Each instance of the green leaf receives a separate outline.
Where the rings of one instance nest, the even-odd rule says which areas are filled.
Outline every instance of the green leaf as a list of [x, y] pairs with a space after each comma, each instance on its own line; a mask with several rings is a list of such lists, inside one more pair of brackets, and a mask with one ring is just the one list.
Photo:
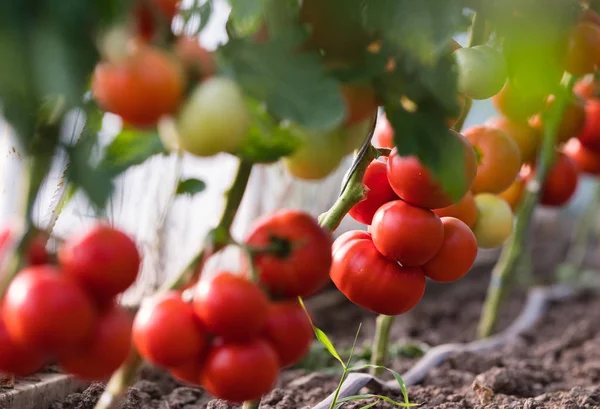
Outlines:
[[298, 38], [302, 32], [298, 27], [294, 28], [290, 27], [288, 31], [289, 36], [283, 36], [272, 39], [266, 43], [258, 44], [243, 39], [231, 41], [220, 49], [224, 58], [237, 80], [248, 94], [259, 100], [266, 101], [268, 111], [279, 119], [287, 119], [312, 130], [326, 130], [333, 129], [342, 122], [345, 114], [345, 108], [338, 81], [326, 74], [320, 56], [317, 52], [297, 52]]
[[384, 369], [392, 374], [395, 378], [401, 390], [406, 405], [413, 405], [409, 403], [408, 393], [406, 386], [400, 374], [393, 370], [384, 366], [375, 365], [371, 364], [362, 364], [364, 365], [359, 365], [348, 368], [348, 372], [356, 372], [361, 371], [367, 369]]
[[255, 32], [259, 27], [262, 21], [262, 17], [268, 0], [228, 0], [231, 7], [230, 20], [237, 32], [243, 36]]
[[249, 101], [248, 106], [252, 119], [250, 128], [242, 146], [236, 154], [240, 157], [253, 163], [274, 163], [282, 157], [290, 155], [300, 146], [301, 142], [294, 130], [287, 126], [281, 126], [257, 101]]
[[201, 180], [193, 178], [189, 178], [191, 179], [180, 180], [177, 187], [176, 192], [177, 195], [182, 195], [186, 194], [192, 196], [205, 190], [206, 184]]
[[104, 156], [98, 167], [114, 177], [126, 171], [129, 167], [141, 164], [152, 156], [159, 154], [167, 154], [158, 134], [156, 131], [144, 131], [126, 128], [121, 131], [104, 151]]
[[458, 200], [466, 182], [464, 171], [464, 148], [462, 142], [457, 138], [453, 136], [447, 126], [444, 113], [437, 107], [433, 105], [420, 105], [416, 111], [410, 112], [400, 106], [388, 105], [385, 109], [387, 118], [395, 131], [395, 142], [400, 156], [416, 156], [424, 166], [430, 170], [435, 178], [442, 186], [452, 199]]

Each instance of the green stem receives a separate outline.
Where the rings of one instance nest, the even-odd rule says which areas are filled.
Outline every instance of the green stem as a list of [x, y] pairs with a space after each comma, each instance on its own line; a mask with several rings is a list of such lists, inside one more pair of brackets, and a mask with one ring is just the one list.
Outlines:
[[390, 332], [395, 318], [394, 316], [378, 315], [376, 322], [376, 332], [373, 340], [371, 364], [376, 366], [371, 369], [371, 373], [375, 376], [381, 375], [382, 371], [381, 367], [386, 364], [389, 347], [389, 340]]
[[330, 409], [334, 409], [339, 397], [343, 384], [346, 379], [348, 372], [348, 368], [344, 365], [343, 373], [338, 384], [338, 387], [336, 388], [334, 396], [329, 408]]
[[[501, 303], [507, 290], [507, 283], [511, 281], [511, 276], [518, 265], [525, 247], [526, 235], [535, 206], [538, 201], [540, 191], [547, 174], [555, 159], [555, 143], [558, 126], [562, 118], [568, 98], [564, 89], [561, 88], [557, 93], [555, 102], [545, 116], [542, 148], [536, 171], [536, 178], [529, 183], [522, 202], [517, 213], [514, 231], [502, 250], [500, 257], [492, 272], [492, 275], [487, 294], [483, 307], [478, 329], [478, 338], [488, 338], [493, 332], [495, 328]], [[575, 79], [569, 78], [567, 90], [571, 90]]]
[[[229, 242], [230, 230], [242, 200], [251, 174], [252, 164], [241, 160], [234, 180], [230, 188], [226, 193], [226, 204], [217, 226], [208, 233], [202, 248], [194, 257], [187, 266], [175, 279], [158, 290], [160, 292], [182, 288], [185, 285], [198, 279], [205, 261], [212, 255], [224, 248]], [[107, 409], [116, 407], [127, 387], [132, 382], [139, 367], [143, 362], [138, 352], [133, 349], [129, 358], [112, 377], [94, 409]]]
[[259, 401], [245, 401], [243, 404], [242, 409], [258, 409], [259, 407]]

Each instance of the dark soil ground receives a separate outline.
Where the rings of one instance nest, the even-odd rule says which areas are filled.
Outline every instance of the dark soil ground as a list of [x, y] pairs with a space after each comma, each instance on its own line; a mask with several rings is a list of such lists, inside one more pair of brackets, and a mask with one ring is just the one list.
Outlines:
[[[541, 321], [513, 342], [498, 350], [482, 354], [464, 353], [456, 354], [429, 374], [421, 384], [407, 388], [410, 400], [422, 408], [459, 409], [553, 409], [600, 408], [600, 296], [585, 293], [570, 301], [554, 304]], [[425, 298], [419, 306], [396, 320], [392, 333], [392, 342], [414, 342], [431, 346], [449, 342], [462, 342], [474, 339], [476, 326], [489, 276], [489, 266], [473, 270], [464, 280], [448, 285], [430, 285]], [[181, 385], [162, 372], [151, 368], [141, 370], [139, 379], [129, 391], [121, 409], [237, 409], [223, 401], [213, 400], [200, 389]], [[283, 372], [278, 387], [262, 399], [260, 409], [301, 409], [310, 408], [331, 393], [338, 384], [339, 374], [328, 372], [311, 373], [303, 368]], [[359, 323], [363, 323], [360, 339], [367, 340], [374, 330], [373, 316], [346, 302], [323, 315], [316, 313], [316, 322], [331, 338], [336, 346], [343, 347], [351, 343]], [[538, 240], [534, 250], [534, 277], [545, 279], [565, 254], [565, 245]], [[50, 409], [92, 409], [103, 389], [102, 384], [94, 384], [81, 393], [71, 395], [63, 402], [55, 402]], [[499, 328], [506, 327], [518, 314], [523, 304], [525, 292], [517, 289], [506, 302], [501, 314]], [[402, 374], [419, 358], [397, 354], [388, 365]], [[365, 405], [365, 401], [346, 404], [345, 408], [358, 409]], [[375, 392], [400, 400], [392, 391], [380, 390]], [[395, 406], [380, 402], [374, 408], [390, 408]], [[591, 258], [593, 266], [598, 267], [597, 262]]]

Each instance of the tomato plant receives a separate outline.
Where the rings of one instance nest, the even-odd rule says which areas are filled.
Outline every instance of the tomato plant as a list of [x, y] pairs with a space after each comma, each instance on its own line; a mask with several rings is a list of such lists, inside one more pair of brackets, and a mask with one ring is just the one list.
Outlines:
[[149, 40], [154, 36], [156, 29], [156, 24], [154, 15], [154, 11], [158, 12], [158, 18], [162, 19], [162, 24], [169, 26], [178, 11], [179, 0], [150, 0], [147, 2], [143, 0], [136, 1], [135, 18], [136, 16], [136, 26], [138, 34], [145, 40]]
[[426, 281], [423, 271], [420, 267], [403, 267], [396, 262], [385, 257], [377, 250], [369, 233], [352, 231], [343, 234], [334, 242], [333, 261], [331, 272], [331, 279], [340, 291], [350, 300], [361, 307], [380, 314], [391, 315], [401, 314], [413, 308], [420, 300], [424, 294]]
[[217, 74], [217, 67], [211, 52], [201, 46], [197, 38], [186, 36], [181, 36], [174, 45], [174, 50], [177, 56], [183, 65], [192, 77], [204, 80]]
[[594, 72], [600, 63], [598, 55], [600, 54], [600, 27], [591, 22], [582, 22], [573, 27], [569, 37], [566, 60], [566, 70], [574, 75], [582, 75]]
[[341, 88], [346, 104], [346, 124], [356, 124], [364, 121], [370, 117], [373, 117], [377, 112], [377, 107], [376, 96], [373, 88], [367, 85], [346, 85]]
[[478, 211], [478, 218], [473, 228], [473, 231], [477, 240], [478, 247], [486, 249], [495, 248], [501, 246], [508, 238], [513, 230], [513, 214], [508, 203], [499, 197], [490, 193], [483, 193], [475, 195], [475, 200]]
[[[566, 106], [557, 131], [556, 139], [557, 143], [561, 144], [566, 142], [571, 138], [580, 134], [585, 124], [586, 116], [585, 101], [579, 97], [575, 97], [570, 100]], [[541, 132], [543, 128], [543, 123], [540, 115], [533, 116], [530, 122], [534, 128], [538, 128]], [[550, 109], [555, 99], [553, 95], [549, 95], [547, 109]]]
[[227, 342], [244, 342], [254, 337], [262, 331], [266, 323], [268, 312], [268, 300], [264, 293], [254, 284], [243, 277], [229, 273], [224, 272], [218, 274], [214, 279], [201, 281], [195, 289], [193, 306], [196, 314], [209, 331], [221, 337]]
[[384, 114], [378, 118], [378, 119], [375, 131], [373, 138], [374, 145], [380, 147], [386, 148], [393, 149], [395, 145], [394, 138], [394, 130]]
[[473, 227], [477, 218], [477, 208], [474, 199], [473, 194], [469, 191], [460, 201], [448, 207], [433, 210], [440, 218], [447, 217], [452, 217], [460, 220], [469, 227]]
[[509, 81], [504, 86], [501, 91], [492, 98], [493, 105], [499, 113], [517, 122], [527, 123], [528, 119], [539, 112], [544, 106], [544, 98], [538, 94], [525, 91], [520, 89]]
[[506, 189], [502, 192], [498, 194], [499, 197], [508, 203], [512, 210], [515, 211], [518, 207], [524, 195], [529, 172], [530, 174], [530, 168], [525, 165], [521, 170], [511, 185]]
[[506, 81], [507, 74], [504, 60], [499, 52], [493, 48], [487, 45], [481, 45], [472, 47], [460, 48], [453, 52], [458, 66], [458, 90], [471, 99], [486, 99], [492, 97], [500, 91]]
[[9, 334], [3, 321], [0, 321], [0, 372], [7, 374], [14, 374], [18, 376], [23, 376], [30, 375], [41, 369], [47, 360], [46, 354], [35, 348], [27, 347], [15, 342]]
[[521, 158], [524, 163], [531, 163], [535, 162], [541, 142], [541, 124], [535, 127], [525, 123], [515, 122], [503, 116], [497, 116], [489, 119], [485, 124], [486, 126], [503, 131], [508, 136], [515, 142], [521, 154]]
[[563, 152], [570, 158], [576, 162], [580, 170], [583, 172], [595, 175], [600, 175], [600, 154], [592, 151], [583, 146], [579, 140], [573, 137], [563, 148]]
[[586, 101], [585, 108], [586, 113], [585, 122], [583, 128], [577, 137], [578, 137], [584, 147], [594, 152], [600, 153], [600, 100], [593, 99], [589, 99]]
[[556, 160], [552, 168], [546, 176], [542, 189], [540, 204], [548, 206], [559, 206], [563, 205], [572, 197], [576, 190], [578, 184], [579, 170], [575, 161], [563, 153], [558, 153]]
[[[331, 264], [331, 240], [329, 234], [307, 213], [295, 210], [282, 210], [258, 219], [252, 226], [245, 240], [246, 245], [256, 249], [265, 248], [270, 246], [275, 250], [271, 253], [258, 253], [254, 260], [260, 279], [261, 284], [265, 286], [271, 294], [292, 297], [300, 296], [304, 297], [312, 295], [324, 287], [328, 281], [329, 271]], [[244, 258], [243, 262], [247, 264], [248, 260]]]

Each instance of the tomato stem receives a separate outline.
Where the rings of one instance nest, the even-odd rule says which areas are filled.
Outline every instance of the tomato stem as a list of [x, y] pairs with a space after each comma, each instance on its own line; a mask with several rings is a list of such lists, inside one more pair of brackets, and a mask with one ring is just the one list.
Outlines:
[[575, 81], [574, 77], [567, 76], [567, 87], [558, 89], [555, 102], [544, 115], [544, 130], [542, 146], [538, 161], [539, 165], [536, 171], [536, 178], [528, 183], [525, 195], [517, 213], [514, 231], [502, 250], [499, 260], [492, 271], [492, 275], [487, 294], [482, 310], [478, 330], [478, 338], [485, 338], [491, 335], [495, 328], [501, 303], [507, 291], [507, 282], [511, 282], [511, 277], [521, 259], [525, 246], [525, 241], [532, 214], [539, 198], [539, 194], [548, 172], [551, 168], [555, 159], [555, 145], [557, 131]]
[[390, 332], [395, 318], [394, 316], [378, 315], [376, 322], [376, 331], [374, 336], [372, 349], [371, 364], [374, 365], [371, 369], [372, 375], [379, 376], [383, 371], [383, 367], [386, 363], [389, 349], [389, 340]]
[[259, 407], [259, 401], [245, 401], [243, 404], [242, 409], [258, 409]]

